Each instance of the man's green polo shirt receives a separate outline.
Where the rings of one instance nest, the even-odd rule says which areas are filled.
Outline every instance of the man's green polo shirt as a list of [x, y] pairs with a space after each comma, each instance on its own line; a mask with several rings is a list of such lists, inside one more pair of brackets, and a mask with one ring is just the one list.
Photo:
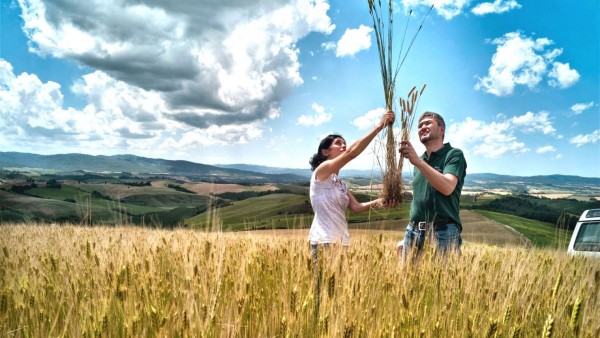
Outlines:
[[413, 198], [411, 206], [410, 215], [411, 220], [418, 222], [423, 221], [429, 222], [433, 221], [446, 220], [456, 223], [462, 231], [462, 225], [459, 216], [459, 203], [467, 166], [463, 153], [460, 149], [454, 148], [447, 142], [442, 148], [435, 152], [433, 151], [428, 159], [426, 151], [420, 158], [440, 173], [445, 174], [449, 173], [457, 177], [458, 181], [454, 190], [449, 196], [445, 196], [433, 188], [429, 182], [416, 167], [414, 171], [413, 190]]

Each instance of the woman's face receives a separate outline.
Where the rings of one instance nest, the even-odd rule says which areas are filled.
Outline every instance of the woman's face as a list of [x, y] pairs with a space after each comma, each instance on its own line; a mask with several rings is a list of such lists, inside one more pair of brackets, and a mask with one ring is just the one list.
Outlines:
[[323, 155], [327, 156], [327, 160], [333, 159], [337, 157], [342, 153], [346, 151], [346, 143], [344, 139], [339, 137], [338, 137], [333, 140], [333, 141], [329, 148], [327, 149], [322, 150]]

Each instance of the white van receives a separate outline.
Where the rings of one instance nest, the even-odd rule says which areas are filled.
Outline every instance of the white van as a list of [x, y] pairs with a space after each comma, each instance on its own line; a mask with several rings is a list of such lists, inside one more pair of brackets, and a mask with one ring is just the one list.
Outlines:
[[574, 254], [600, 258], [600, 209], [591, 209], [583, 212], [574, 230], [568, 247], [568, 254]]

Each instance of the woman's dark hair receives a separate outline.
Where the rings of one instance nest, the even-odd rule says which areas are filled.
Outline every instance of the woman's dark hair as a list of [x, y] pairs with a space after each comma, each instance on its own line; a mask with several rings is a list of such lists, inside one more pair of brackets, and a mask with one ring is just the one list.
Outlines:
[[311, 166], [311, 170], [313, 171], [323, 162], [328, 158], [322, 154], [322, 150], [328, 149], [336, 138], [344, 139], [341, 135], [337, 134], [331, 134], [322, 139], [319, 145], [317, 153], [314, 154], [309, 161], [309, 163]]

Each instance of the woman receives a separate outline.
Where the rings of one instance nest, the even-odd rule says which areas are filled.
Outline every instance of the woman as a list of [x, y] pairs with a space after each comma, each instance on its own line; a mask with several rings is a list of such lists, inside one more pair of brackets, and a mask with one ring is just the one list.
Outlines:
[[346, 143], [342, 136], [335, 134], [329, 135], [321, 141], [317, 152], [310, 160], [311, 168], [313, 172], [310, 183], [310, 198], [314, 213], [314, 217], [309, 234], [309, 241], [316, 260], [317, 245], [341, 242], [342, 246], [349, 246], [350, 239], [346, 217], [346, 208], [355, 213], [363, 212], [375, 207], [392, 207], [396, 205], [393, 201], [386, 205], [385, 200], [381, 198], [365, 203], [359, 203], [347, 187], [345, 183], [338, 178], [340, 169], [363, 152], [378, 133], [386, 126], [394, 123], [395, 115], [393, 111], [388, 111], [371, 131], [347, 148]]

